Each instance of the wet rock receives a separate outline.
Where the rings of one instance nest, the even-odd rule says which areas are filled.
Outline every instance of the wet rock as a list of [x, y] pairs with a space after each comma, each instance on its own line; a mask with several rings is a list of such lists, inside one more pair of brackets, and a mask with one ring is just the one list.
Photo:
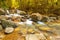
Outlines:
[[43, 22], [47, 22], [48, 18], [46, 17], [44, 17], [40, 20]]
[[52, 22], [56, 21], [56, 17], [49, 17], [48, 20], [48, 22]]
[[38, 20], [38, 17], [35, 15], [31, 15], [31, 20], [35, 22], [39, 21]]
[[11, 33], [15, 30], [14, 29], [13, 27], [8, 27], [6, 28], [5, 29], [5, 33]]

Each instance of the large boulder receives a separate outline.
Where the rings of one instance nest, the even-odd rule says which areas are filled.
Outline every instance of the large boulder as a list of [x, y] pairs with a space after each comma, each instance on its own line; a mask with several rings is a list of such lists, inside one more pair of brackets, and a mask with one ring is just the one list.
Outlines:
[[21, 11], [17, 14], [24, 15], [26, 15], [26, 12], [25, 11]]
[[43, 16], [39, 13], [32, 13], [30, 17], [32, 20], [32, 21], [37, 22], [37, 21], [41, 21], [42, 17]]
[[31, 20], [35, 22], [39, 21], [38, 20], [38, 17], [35, 15], [31, 15]]

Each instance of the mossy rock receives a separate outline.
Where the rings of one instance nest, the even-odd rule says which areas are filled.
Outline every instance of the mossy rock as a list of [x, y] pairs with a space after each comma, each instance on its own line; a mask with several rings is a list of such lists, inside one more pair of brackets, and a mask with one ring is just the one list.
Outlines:
[[14, 28], [18, 26], [14, 23], [8, 20], [1, 20], [2, 27], [4, 28], [9, 27], [13, 27]]

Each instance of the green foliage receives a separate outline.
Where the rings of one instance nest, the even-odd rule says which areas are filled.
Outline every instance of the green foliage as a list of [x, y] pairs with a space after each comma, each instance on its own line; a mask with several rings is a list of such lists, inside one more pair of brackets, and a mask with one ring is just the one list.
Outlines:
[[[28, 12], [30, 11], [37, 12], [39, 12], [44, 14], [47, 13], [45, 14], [54, 13], [52, 12], [56, 9], [59, 9], [60, 7], [60, 0], [15, 0], [18, 2], [19, 6], [19, 8], [17, 8]], [[11, 7], [12, 3], [11, 5], [11, 0], [0, 0], [0, 4], [2, 4], [0, 6], [3, 8], [7, 8]]]

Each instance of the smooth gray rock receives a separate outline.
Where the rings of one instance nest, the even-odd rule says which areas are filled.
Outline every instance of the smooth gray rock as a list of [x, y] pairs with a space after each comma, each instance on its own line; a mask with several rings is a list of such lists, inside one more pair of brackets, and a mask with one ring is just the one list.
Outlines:
[[6, 28], [5, 29], [5, 33], [11, 33], [15, 30], [14, 29], [13, 27], [8, 27]]

